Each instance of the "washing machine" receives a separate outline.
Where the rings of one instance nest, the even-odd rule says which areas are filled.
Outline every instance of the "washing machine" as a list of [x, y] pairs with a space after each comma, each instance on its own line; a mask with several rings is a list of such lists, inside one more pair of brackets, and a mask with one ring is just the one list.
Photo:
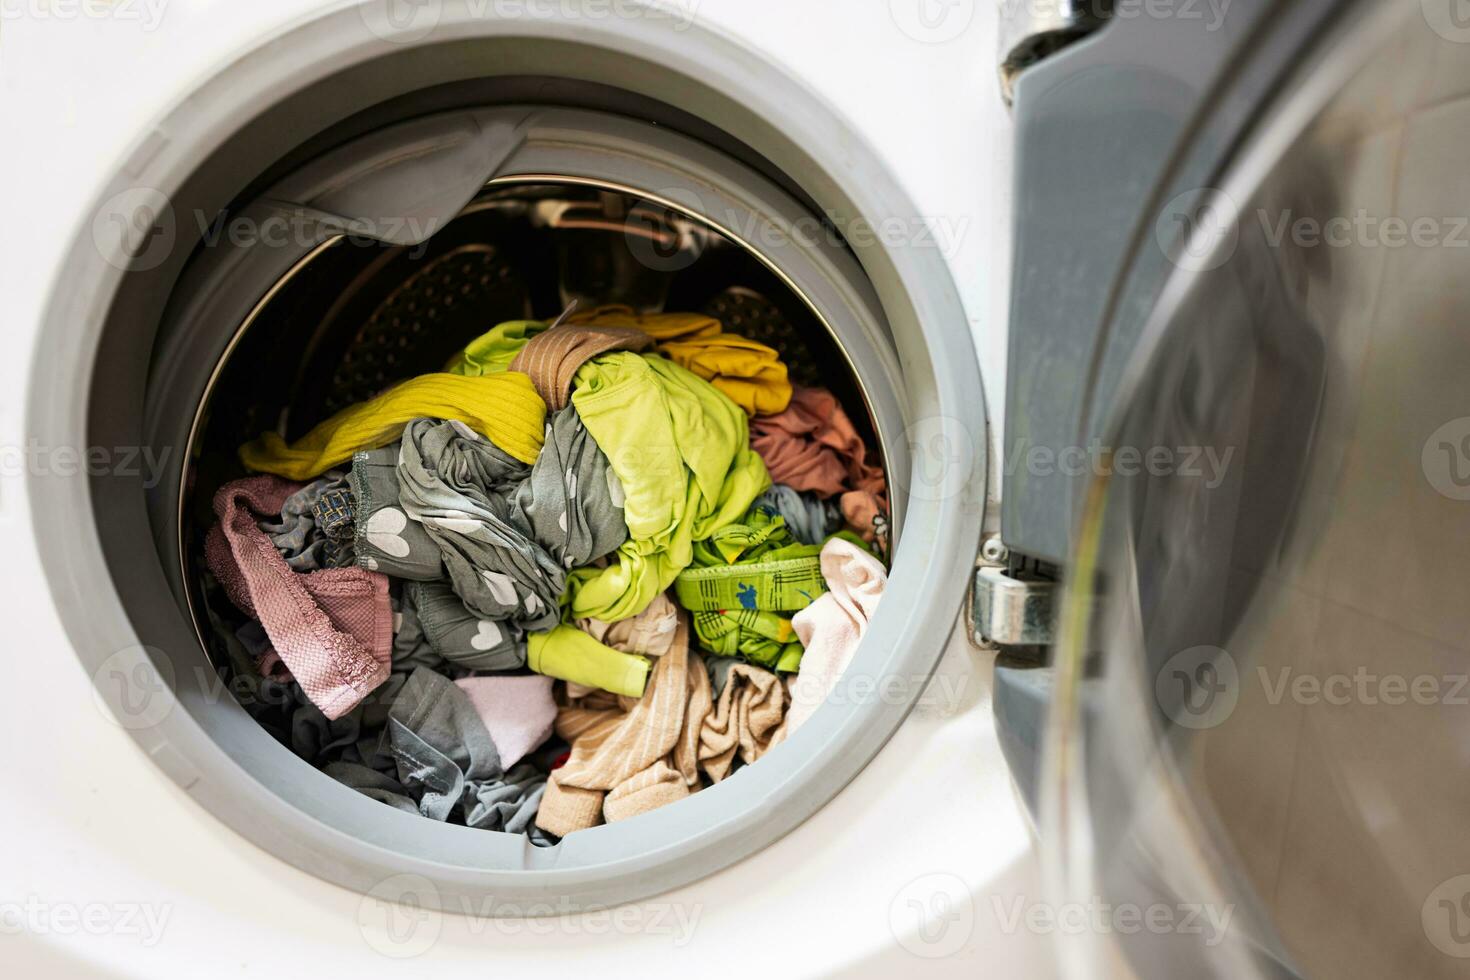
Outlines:
[[[995, 704], [1004, 749], [1039, 821], [1062, 965], [1067, 975], [1210, 976], [1463, 976], [1470, 951], [1470, 861], [1457, 823], [1465, 808], [1465, 539], [1467, 532], [1466, 287], [1470, 49], [1463, 6], [1436, 2], [1241, 2], [1115, 6], [1101, 24], [1064, 5], [1037, 20], [1014, 65], [1016, 220], [1000, 537], [1006, 564], [987, 573], [1015, 613], [1056, 601], [1047, 619], [997, 619], [1019, 642], [996, 669]], [[1022, 643], [1028, 627], [1054, 645], [1043, 653]]]
[[[1006, 419], [1012, 129], [997, 51], [1016, 52], [987, 3], [752, 4], [583, 0], [381, 0], [227, 5], [209, 0], [66, 2], [6, 4], [0, 39], [7, 140], [3, 440], [9, 450], [0, 502], [13, 673], [6, 719], [13, 786], [0, 873], [4, 960], [16, 976], [148, 976], [550, 972], [832, 975], [1050, 973], [1050, 936], [1027, 917], [1042, 896], [1030, 825], [1002, 753], [990, 705], [995, 644], [977, 641], [970, 599], [977, 564], [1012, 570], [993, 537], [999, 522], [997, 450]], [[387, 808], [323, 776], [268, 735], [216, 669], [189, 543], [200, 532], [200, 489], [239, 428], [306, 416], [428, 364], [422, 335], [484, 328], [466, 309], [546, 310], [609, 286], [657, 301], [710, 302], [753, 325], [779, 311], [800, 367], [838, 386], [891, 475], [891, 584], [848, 675], [857, 680], [768, 758], [676, 805], [535, 848], [519, 837], [440, 824]]]

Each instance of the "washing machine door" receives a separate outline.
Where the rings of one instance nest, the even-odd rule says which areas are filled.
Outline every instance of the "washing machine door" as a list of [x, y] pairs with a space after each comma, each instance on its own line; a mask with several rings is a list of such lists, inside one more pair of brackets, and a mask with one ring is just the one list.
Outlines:
[[1449, 4], [1378, 0], [1346, 7], [1308, 49], [1211, 182], [1186, 201], [1159, 204], [1152, 243], [1172, 264], [1110, 421], [1102, 465], [1088, 483], [1064, 601], [1042, 808], [1066, 964], [1077, 976], [1103, 972], [1107, 944], [1141, 976], [1463, 976], [1470, 941], [1470, 601], [1470, 210], [1470, 47], [1470, 27]]

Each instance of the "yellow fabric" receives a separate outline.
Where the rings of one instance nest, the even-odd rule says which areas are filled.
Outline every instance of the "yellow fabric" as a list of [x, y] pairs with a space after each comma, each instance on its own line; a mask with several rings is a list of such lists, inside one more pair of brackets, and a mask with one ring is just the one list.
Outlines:
[[696, 375], [708, 381], [750, 415], [776, 414], [787, 409], [792, 393], [787, 368], [775, 350], [763, 344], [723, 330], [719, 320], [695, 313], [636, 314], [626, 306], [607, 306], [569, 316], [568, 323], [586, 326], [635, 328], [655, 337], [658, 351]]
[[513, 457], [528, 464], [534, 462], [543, 444], [546, 407], [525, 374], [505, 372], [481, 377], [467, 377], [455, 374], [429, 374], [410, 379], [367, 401], [351, 406], [326, 419], [289, 447], [277, 433], [267, 433], [240, 448], [239, 457], [247, 468], [296, 480], [307, 480], [350, 459], [356, 451], [381, 447], [399, 438], [406, 424], [419, 416], [462, 421]]

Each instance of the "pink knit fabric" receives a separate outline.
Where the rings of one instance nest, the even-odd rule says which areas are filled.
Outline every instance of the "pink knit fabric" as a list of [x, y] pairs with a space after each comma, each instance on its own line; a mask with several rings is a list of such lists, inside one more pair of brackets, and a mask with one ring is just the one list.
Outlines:
[[830, 590], [793, 617], [792, 624], [804, 647], [798, 675], [790, 684], [791, 704], [785, 719], [786, 735], [794, 733], [829, 696], [849, 664], [886, 588], [886, 572], [881, 563], [857, 546], [840, 538], [831, 538], [823, 546], [820, 556], [821, 570]]
[[206, 537], [206, 563], [237, 608], [260, 621], [277, 655], [306, 694], [328, 719], [336, 719], [350, 710], [389, 676], [392, 639], [392, 616], [386, 576], [359, 568], [321, 570], [304, 574], [291, 571], [269, 538], [257, 527], [257, 517], [278, 516], [285, 499], [303, 486], [266, 474], [240, 480], [221, 486], [212, 503], [220, 519]]
[[881, 468], [867, 464], [865, 444], [835, 396], [825, 389], [795, 388], [789, 407], [778, 415], [754, 417], [750, 426], [750, 445], [763, 459], [774, 483], [784, 484], [798, 491], [812, 491], [824, 498], [843, 495], [842, 508], [848, 521], [867, 540], [873, 540], [873, 516], [887, 512], [885, 480]]

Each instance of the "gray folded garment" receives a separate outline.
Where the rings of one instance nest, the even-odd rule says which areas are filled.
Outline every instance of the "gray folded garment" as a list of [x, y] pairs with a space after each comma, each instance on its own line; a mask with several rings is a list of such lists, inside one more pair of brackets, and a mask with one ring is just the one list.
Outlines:
[[283, 504], [279, 519], [264, 518], [256, 523], [259, 529], [268, 536], [291, 569], [302, 573], [339, 566], [336, 560], [338, 549], [333, 541], [322, 533], [314, 518], [316, 504], [324, 494], [343, 487], [345, 478], [340, 471], [332, 471], [307, 484], [287, 498]]
[[341, 761], [328, 764], [323, 771], [356, 790], [393, 807], [441, 821], [461, 822], [472, 828], [524, 833], [532, 829], [535, 814], [545, 789], [546, 775], [525, 762], [504, 773], [493, 740], [466, 694], [445, 676], [423, 666], [411, 673], [390, 711], [386, 747], [396, 766], [391, 773], [365, 762]]
[[623, 511], [624, 492], [618, 477], [573, 408], [568, 406], [548, 419], [544, 446], [526, 481], [519, 486], [513, 498], [512, 522], [551, 553], [564, 569], [582, 567], [615, 551], [626, 539], [628, 534]]
[[408, 518], [401, 505], [398, 466], [400, 443], [393, 443], [387, 447], [355, 453], [349, 480], [355, 511], [354, 549], [358, 566], [398, 578], [416, 581], [438, 580], [444, 577], [445, 569], [439, 546], [419, 523]]
[[529, 475], [528, 468], [458, 421], [414, 420], [405, 428], [398, 461], [399, 499], [404, 512], [438, 544], [452, 586], [470, 610], [485, 620], [509, 620], [526, 631], [549, 629], [559, 621], [558, 604], [566, 574], [554, 557], [511, 522], [510, 496]]
[[815, 545], [824, 543], [827, 538], [842, 527], [843, 518], [837, 498], [825, 500], [810, 492], [800, 492], [784, 484], [775, 484], [756, 499], [754, 506], [765, 509], [768, 513], [781, 516], [795, 539], [802, 544]]
[[511, 670], [524, 666], [526, 659], [526, 645], [523, 631], [512, 622], [483, 619], [469, 609], [446, 581], [404, 583], [403, 628], [419, 631], [438, 657], [463, 670], [496, 671]]

